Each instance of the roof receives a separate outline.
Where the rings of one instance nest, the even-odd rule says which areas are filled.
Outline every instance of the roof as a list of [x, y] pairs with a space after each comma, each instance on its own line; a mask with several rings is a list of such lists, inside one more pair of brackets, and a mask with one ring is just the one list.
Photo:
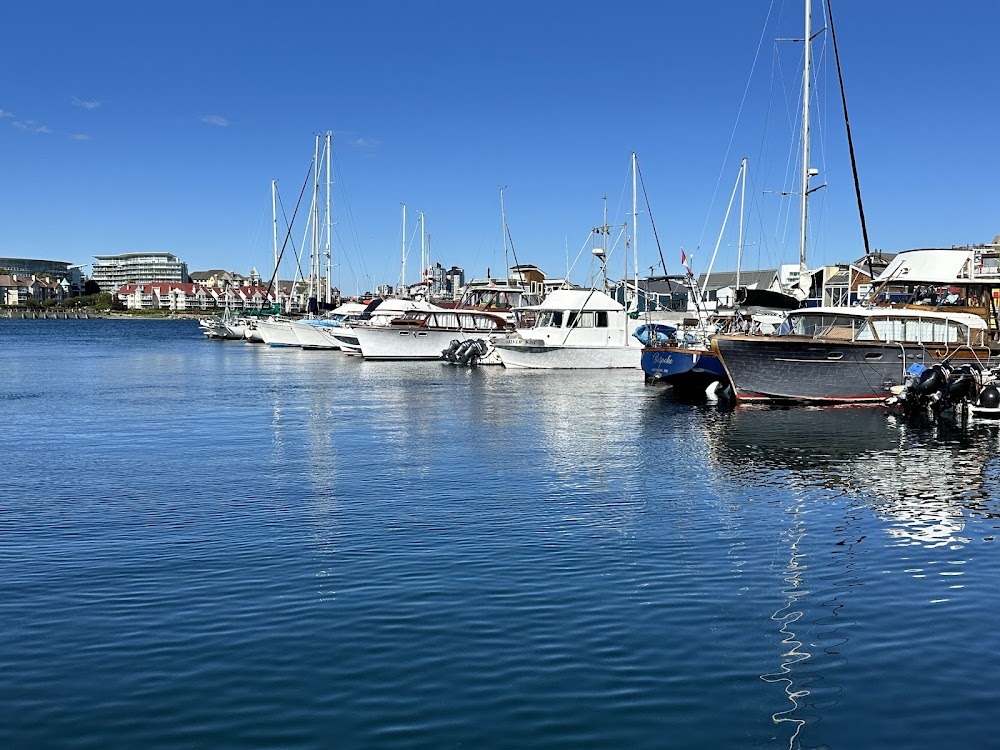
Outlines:
[[[739, 286], [755, 286], [762, 289], [768, 288], [777, 282], [779, 277], [777, 269], [763, 269], [759, 270], [747, 270], [739, 272]], [[708, 291], [713, 291], [729, 287], [737, 287], [737, 272], [715, 272], [708, 274], [703, 273], [698, 276], [697, 283], [699, 288], [704, 288]], [[705, 286], [706, 276], [709, 280], [706, 288]]]
[[898, 255], [894, 253], [885, 253], [881, 251], [875, 251], [862, 257], [849, 264], [866, 272], [870, 261], [873, 268], [880, 270], [886, 267]]
[[579, 289], [559, 289], [551, 292], [537, 305], [528, 306], [527, 309], [540, 310], [602, 310], [621, 311], [625, 309], [622, 305], [609, 296], [597, 290]]
[[0, 287], [26, 287], [31, 285], [32, 281], [29, 276], [26, 278], [22, 276], [15, 279], [14, 276], [6, 274], [0, 274]]
[[961, 323], [973, 329], [984, 329], [988, 327], [985, 319], [981, 316], [970, 313], [948, 311], [940, 309], [928, 309], [854, 306], [850, 307], [836, 306], [822, 306], [824, 307], [801, 308], [788, 313], [789, 317], [828, 315], [859, 318], [909, 318], [943, 320], [949, 320]]
[[841, 269], [824, 282], [828, 285], [847, 285], [849, 282], [849, 271], [846, 269]]

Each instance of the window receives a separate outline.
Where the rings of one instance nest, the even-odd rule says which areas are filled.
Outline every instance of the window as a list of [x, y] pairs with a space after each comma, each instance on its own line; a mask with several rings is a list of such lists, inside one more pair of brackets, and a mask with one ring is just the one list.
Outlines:
[[574, 314], [576, 317], [574, 321], [574, 327], [579, 328], [591, 328], [595, 327], [595, 312], [582, 312], [578, 314]]
[[562, 327], [563, 317], [563, 311], [539, 311], [535, 324], [535, 328], [549, 327], [558, 328]]
[[596, 313], [597, 319], [596, 326], [600, 328], [608, 328], [608, 313], [605, 311], [599, 311]]

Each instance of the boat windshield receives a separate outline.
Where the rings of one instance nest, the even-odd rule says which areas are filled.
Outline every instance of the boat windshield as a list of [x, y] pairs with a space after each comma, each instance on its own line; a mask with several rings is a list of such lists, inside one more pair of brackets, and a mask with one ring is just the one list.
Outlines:
[[788, 316], [778, 330], [776, 335], [783, 336], [791, 335], [844, 340], [873, 340], [877, 338], [867, 319], [851, 315], [828, 313], [808, 313]]
[[558, 311], [544, 310], [538, 312], [535, 322], [534, 328], [561, 328], [563, 321], [563, 311]]

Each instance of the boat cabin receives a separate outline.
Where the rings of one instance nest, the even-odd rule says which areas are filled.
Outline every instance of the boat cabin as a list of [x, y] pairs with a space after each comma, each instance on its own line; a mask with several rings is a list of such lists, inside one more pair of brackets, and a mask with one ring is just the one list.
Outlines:
[[894, 343], [981, 347], [987, 344], [987, 325], [984, 319], [974, 314], [885, 308], [812, 308], [790, 312], [776, 333], [775, 336], [798, 336], [824, 340]]
[[392, 320], [389, 324], [392, 328], [464, 332], [473, 332], [489, 333], [500, 332], [513, 326], [501, 315], [482, 311], [455, 309], [441, 309], [439, 310], [414, 310]]
[[493, 310], [504, 312], [511, 312], [516, 308], [538, 304], [541, 300], [540, 295], [533, 293], [522, 287], [493, 283], [485, 285], [471, 286], [466, 289], [457, 307], [464, 309]]

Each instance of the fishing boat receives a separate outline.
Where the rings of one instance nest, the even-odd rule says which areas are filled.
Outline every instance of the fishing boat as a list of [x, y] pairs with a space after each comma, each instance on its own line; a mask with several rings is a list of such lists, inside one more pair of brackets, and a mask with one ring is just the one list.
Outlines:
[[521, 314], [531, 316], [534, 325], [516, 328], [512, 335], [493, 341], [504, 367], [515, 369], [586, 369], [639, 368], [643, 345], [629, 333], [630, 321], [625, 307], [608, 295], [596, 289], [564, 289], [550, 292], [541, 303], [521, 309]]
[[1000, 351], [989, 339], [988, 323], [980, 316], [965, 312], [883, 307], [819, 307], [791, 311], [774, 336], [723, 335], [712, 338], [712, 346], [721, 359], [738, 401], [784, 401], [830, 403], [884, 402], [893, 387], [904, 383], [911, 365], [931, 366], [938, 363], [995, 365], [1000, 363]]

